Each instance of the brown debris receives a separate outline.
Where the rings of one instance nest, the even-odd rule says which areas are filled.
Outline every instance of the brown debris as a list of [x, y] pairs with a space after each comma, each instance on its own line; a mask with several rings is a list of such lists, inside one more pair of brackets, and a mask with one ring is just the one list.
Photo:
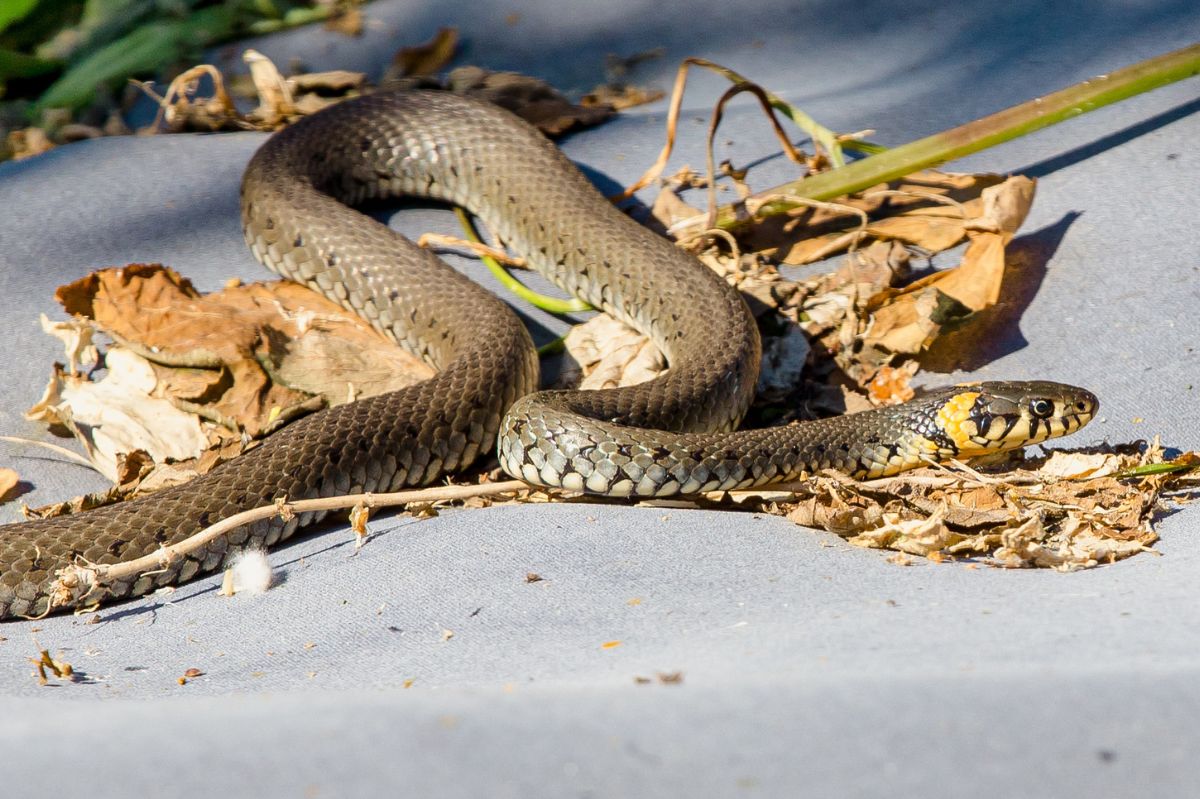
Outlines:
[[556, 385], [593, 389], [609, 388], [632, 385], [651, 379], [666, 369], [666, 362], [658, 348], [645, 336], [621, 322], [605, 314], [599, 314], [587, 322], [573, 327], [568, 333], [564, 342], [566, 351], [565, 362]]
[[453, 92], [485, 100], [509, 110], [521, 117], [549, 136], [554, 137], [574, 129], [596, 125], [611, 117], [615, 112], [612, 106], [603, 104], [587, 107], [576, 105], [547, 83], [539, 79], [513, 72], [491, 72], [478, 67], [466, 66], [450, 71], [447, 80], [447, 89]]
[[22, 160], [48, 151], [55, 146], [44, 129], [32, 126], [22, 129], [14, 130], [8, 133], [5, 145], [13, 160]]
[[[759, 491], [730, 492], [729, 498], [745, 506], [784, 516], [795, 523], [836, 533], [855, 545], [892, 550], [940, 562], [968, 558], [975, 562], [1008, 568], [1039, 567], [1070, 571], [1114, 562], [1146, 550], [1158, 539], [1151, 525], [1168, 489], [1178, 484], [1195, 493], [1178, 475], [1164, 474], [1133, 478], [1115, 477], [1129, 469], [1163, 463], [1163, 449], [1154, 444], [1141, 448], [1057, 451], [1046, 457], [1026, 460], [1014, 455], [1015, 467], [1000, 473], [941, 467], [914, 470], [894, 477], [862, 482], [831, 472], [818, 475], [802, 484]], [[1199, 456], [1189, 452], [1175, 462], [1186, 464]], [[889, 559], [907, 565], [904, 559]]]
[[68, 332], [98, 328], [118, 343], [105, 353], [106, 377], [98, 382], [57, 369], [44, 398], [26, 415], [76, 432], [94, 464], [118, 484], [113, 490], [56, 507], [77, 510], [118, 497], [181, 483], [244, 451], [254, 440], [302, 413], [405, 387], [433, 375], [431, 369], [331, 302], [295, 284], [284, 282], [232, 286], [203, 296], [185, 278], [160, 265], [133, 264], [123, 268], [102, 270], [58, 289], [55, 296], [77, 322], [55, 328], [71, 354], [88, 338]]
[[0, 468], [0, 504], [11, 499], [20, 481], [18, 473], [14, 470], [10, 468]]
[[396, 52], [384, 80], [420, 76], [435, 75], [447, 67], [457, 52], [459, 40], [457, 29], [452, 27], [442, 27], [430, 41], [414, 46], [403, 47]]
[[37, 658], [29, 658], [30, 662], [35, 666], [35, 672], [39, 685], [44, 686], [49, 685], [49, 676], [51, 675], [58, 679], [72, 682], [77, 681], [77, 676], [71, 664], [61, 660], [53, 659], [47, 649], [42, 649]]
[[324, 29], [353, 37], [361, 36], [364, 29], [364, 20], [362, 11], [359, 4], [362, 0], [344, 0], [336, 2], [334, 11], [323, 23]]

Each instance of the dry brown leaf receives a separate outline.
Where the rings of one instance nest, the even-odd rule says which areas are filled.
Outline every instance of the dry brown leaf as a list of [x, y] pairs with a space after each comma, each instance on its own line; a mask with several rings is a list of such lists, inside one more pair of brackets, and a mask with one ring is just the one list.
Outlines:
[[1112, 453], [1092, 453], [1055, 451], [1037, 472], [1047, 477], [1067, 478], [1072, 479], [1105, 477], [1116, 473], [1120, 468], [1120, 458]]
[[950, 530], [945, 523], [945, 508], [941, 507], [929, 517], [917, 519], [903, 519], [899, 514], [883, 513], [880, 526], [863, 532], [849, 539], [850, 544], [871, 548], [888, 548], [914, 555], [929, 556], [961, 541], [963, 536]]
[[663, 91], [624, 84], [617, 84], [609, 83], [597, 87], [582, 97], [579, 104], [586, 107], [606, 106], [618, 111], [658, 101], [666, 95]]
[[1033, 179], [1022, 176], [1012, 176], [999, 185], [986, 188], [982, 193], [983, 206], [981, 215], [967, 221], [975, 228], [968, 233], [971, 242], [958, 267], [937, 272], [900, 290], [896, 296], [922, 292], [929, 287], [935, 287], [942, 293], [974, 312], [993, 305], [999, 298], [1004, 269], [1004, 248], [1009, 243], [1024, 220], [1033, 201], [1036, 185]]
[[176, 460], [196, 457], [208, 447], [208, 440], [197, 418], [176, 408], [171, 402], [151, 396], [157, 379], [146, 360], [128, 350], [113, 349], [106, 356], [107, 375], [98, 382], [56, 371], [45, 396], [25, 414], [27, 418], [65, 426], [74, 431], [97, 469], [115, 483], [121, 482], [118, 461], [121, 455], [144, 449], [157, 461]]
[[[353, 315], [304, 288], [287, 282], [235, 286], [201, 296], [184, 277], [158, 265], [134, 265], [119, 269], [103, 270], [59, 289], [56, 296], [68, 312], [90, 318], [117, 340], [153, 356], [159, 363], [184, 370], [158, 390], [160, 396], [198, 401], [223, 388], [219, 396], [206, 404], [211, 419], [236, 426], [255, 436], [272, 425], [280, 413], [305, 404], [310, 394], [320, 394], [332, 405], [383, 393], [430, 377], [431, 368], [394, 346]], [[214, 381], [187, 370], [198, 368], [221, 370], [227, 377]], [[288, 380], [287, 386], [272, 381], [263, 364], [274, 375]]]
[[[1112, 562], [1147, 550], [1157, 537], [1151, 526], [1166, 487], [1186, 478], [1168, 474], [1135, 479], [1116, 479], [1110, 476], [1074, 478], [1048, 475], [1044, 467], [1053, 460], [1061, 464], [1084, 464], [1098, 472], [1123, 472], [1133, 467], [1163, 463], [1163, 448], [1153, 445], [1142, 450], [1068, 451], [1023, 463], [1011, 471], [980, 476], [976, 471], [951, 472], [944, 468], [915, 470], [890, 478], [863, 482], [832, 474], [770, 491], [729, 492], [720, 504], [731, 500], [744, 507], [784, 515], [793, 522], [838, 533], [858, 545], [892, 549], [937, 560], [966, 556], [982, 558], [981, 562], [1002, 567], [1038, 567], [1069, 571]], [[783, 489], [791, 492], [791, 498], [779, 496]], [[1048, 472], [1062, 471], [1061, 466], [1052, 466]]]
[[66, 358], [68, 362], [67, 371], [72, 374], [78, 373], [81, 364], [89, 368], [99, 363], [99, 353], [93, 342], [94, 326], [86, 320], [74, 319], [54, 323], [44, 314], [40, 314], [39, 321], [43, 332], [56, 338], [63, 342]]
[[941, 252], [958, 244], [964, 237], [963, 219], [959, 218], [944, 218], [937, 214], [909, 212], [903, 215], [883, 218], [867, 225], [866, 232], [877, 239], [896, 240], [920, 247], [931, 252]]
[[106, 377], [97, 383], [57, 368], [44, 396], [27, 416], [67, 428], [78, 437], [99, 470], [119, 485], [114, 489], [37, 511], [42, 515], [70, 512], [184, 482], [243, 452], [253, 441], [245, 435], [260, 436], [301, 413], [401, 388], [433, 375], [431, 368], [387, 341], [352, 314], [292, 283], [233, 285], [209, 295], [200, 295], [185, 278], [162, 266], [137, 264], [121, 269], [102, 270], [57, 290], [56, 297], [78, 320], [55, 331], [76, 351], [79, 339], [63, 333], [97, 327], [121, 343], [106, 352]]
[[[215, 131], [243, 127], [242, 118], [226, 89], [223, 75], [214, 65], [201, 64], [184, 71], [173, 79], [159, 102], [161, 119], [166, 123], [168, 130], [176, 132], [186, 130]], [[195, 96], [202, 80], [206, 78], [212, 81], [213, 93], [211, 97]], [[157, 120], [153, 129], [158, 129]]]
[[419, 45], [404, 47], [397, 51], [388, 70], [387, 79], [397, 79], [407, 77], [433, 75], [444, 69], [453, 58], [458, 47], [459, 37], [455, 27], [441, 27], [431, 40]]
[[28, 127], [9, 132], [6, 138], [6, 149], [10, 152], [12, 160], [20, 160], [44, 153], [52, 149], [55, 146], [44, 129], [37, 127]]
[[313, 93], [328, 95], [344, 95], [362, 90], [366, 87], [366, 73], [343, 70], [331, 70], [322, 72], [304, 73], [287, 77], [286, 82], [292, 94], [296, 96]]
[[18, 473], [14, 470], [9, 468], [0, 468], [0, 503], [5, 502], [12, 498], [13, 493], [20, 481]]
[[798, 502], [778, 505], [788, 520], [803, 526], [820, 528], [843, 536], [852, 535], [875, 526], [881, 521], [883, 510], [876, 504], [837, 490], [837, 482], [826, 478], [816, 478], [810, 482], [813, 489], [810, 496], [798, 498]]
[[522, 74], [510, 72], [490, 72], [479, 67], [469, 66], [455, 69], [448, 76], [448, 86], [451, 91], [489, 101], [513, 112], [538, 128], [548, 136], [557, 136], [576, 128], [596, 125], [606, 120], [615, 113], [611, 106], [603, 105], [586, 108], [572, 103], [557, 90], [544, 81]]
[[296, 113], [295, 100], [290, 87], [278, 69], [270, 59], [253, 49], [247, 49], [243, 54], [243, 60], [247, 65], [259, 98], [259, 105], [251, 115], [257, 123], [269, 129], [276, 127]]
[[621, 322], [605, 314], [599, 314], [587, 322], [572, 328], [565, 339], [567, 358], [558, 385], [591, 389], [609, 388], [637, 384], [657, 376], [665, 370], [666, 362], [658, 348], [644, 336]]
[[[742, 237], [751, 248], [772, 256], [787, 264], [802, 265], [834, 255], [853, 245], [876, 239], [902, 241], [936, 253], [962, 242], [966, 234], [964, 222], [982, 213], [981, 191], [1003, 182], [1004, 177], [988, 174], [965, 174], [925, 170], [890, 183], [871, 187], [849, 197], [838, 198], [835, 202], [797, 208], [785, 215], [762, 220]], [[859, 213], [867, 214], [869, 221], [863, 226]]]
[[[974, 313], [993, 305], [999, 300], [1005, 269], [1005, 248], [1024, 219], [1032, 202], [1036, 182], [1021, 176], [1014, 176], [999, 185], [982, 190], [981, 216], [968, 220], [968, 235], [971, 241], [959, 266], [936, 272], [901, 289], [883, 289], [868, 302], [870, 318], [862, 337], [862, 359], [868, 364], [881, 365], [896, 354], [914, 354], [928, 347], [948, 323], [959, 322]], [[863, 377], [870, 376], [868, 367]]]

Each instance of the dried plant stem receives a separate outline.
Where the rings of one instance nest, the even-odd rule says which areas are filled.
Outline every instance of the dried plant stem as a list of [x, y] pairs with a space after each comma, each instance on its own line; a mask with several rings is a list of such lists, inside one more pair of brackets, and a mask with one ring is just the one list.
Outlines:
[[68, 459], [73, 462], [95, 471], [99, 471], [96, 465], [83, 456], [69, 449], [47, 442], [4, 435], [0, 435], [0, 441], [34, 446], [43, 448], [56, 453]]
[[[820, 200], [832, 199], [973, 153], [1150, 90], [1200, 74], [1200, 43], [1123, 68], [951, 129], [885, 151], [850, 164], [767, 190], [761, 194], [792, 194]], [[739, 218], [736, 206], [725, 206], [718, 211], [716, 227], [735, 228], [746, 220]], [[797, 205], [779, 199], [762, 205], [758, 216], [764, 217], [785, 213]]]
[[173, 545], [167, 546], [142, 557], [114, 564], [76, 564], [59, 570], [57, 583], [50, 589], [50, 595], [59, 601], [52, 602], [52, 608], [76, 603], [109, 583], [134, 580], [145, 573], [162, 570], [178, 559], [203, 547], [238, 527], [275, 516], [347, 508], [375, 508], [420, 503], [465, 499], [528, 490], [530, 486], [519, 479], [475, 485], [450, 486], [385, 493], [367, 493], [280, 503], [259, 507], [230, 516]]
[[760, 86], [749, 82], [739, 82], [726, 91], [719, 99], [710, 118], [706, 144], [706, 155], [708, 194], [708, 219], [710, 223], [707, 227], [713, 227], [711, 222], [715, 220], [717, 211], [716, 192], [717, 177], [714, 152], [714, 142], [717, 131], [722, 120], [725, 106], [732, 98], [744, 92], [750, 92], [758, 99], [763, 111], [789, 159], [798, 164], [804, 164], [804, 157], [792, 144], [775, 116], [770, 97]]
[[[611, 199], [618, 201], [626, 199], [655, 180], [663, 171], [673, 149], [688, 71], [691, 66], [699, 66], [714, 71], [737, 85], [752, 85], [751, 81], [737, 72], [703, 58], [689, 57], [680, 64], [672, 92], [666, 123], [666, 142], [654, 164], [633, 184]], [[765, 98], [770, 107], [782, 113], [808, 134], [813, 141], [824, 148], [835, 166], [844, 163], [842, 148], [860, 148], [860, 143], [850, 140], [844, 140], [832, 131], [819, 124], [809, 116], [777, 96], [759, 88], [760, 98]], [[772, 122], [778, 127], [772, 115]]]
[[417, 245], [424, 248], [444, 248], [448, 249], [457, 248], [469, 250], [476, 257], [493, 259], [503, 265], [515, 268], [528, 268], [525, 258], [510, 255], [504, 250], [484, 244], [476, 239], [470, 239], [432, 233], [425, 233], [418, 237]]

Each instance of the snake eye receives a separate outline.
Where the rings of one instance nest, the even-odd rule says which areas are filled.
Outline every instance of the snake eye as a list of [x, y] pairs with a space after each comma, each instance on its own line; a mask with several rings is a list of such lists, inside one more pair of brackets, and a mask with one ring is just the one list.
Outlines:
[[1054, 408], [1054, 404], [1049, 400], [1043, 398], [1039, 398], [1031, 401], [1029, 405], [1030, 412], [1034, 417], [1041, 418], [1048, 418], [1053, 414]]

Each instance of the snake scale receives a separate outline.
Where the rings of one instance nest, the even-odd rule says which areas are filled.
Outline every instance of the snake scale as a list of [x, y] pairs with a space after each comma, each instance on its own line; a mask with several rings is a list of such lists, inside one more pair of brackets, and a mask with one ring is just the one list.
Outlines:
[[[146, 498], [67, 516], [0, 527], [0, 619], [39, 614], [87, 602], [136, 596], [222, 567], [233, 553], [247, 546], [271, 546], [321, 514], [256, 522], [137, 579], [64, 589], [54, 584], [57, 570], [74, 563], [110, 564], [152, 553], [234, 513], [275, 501], [423, 485], [469, 464], [496, 444], [503, 469], [530, 482], [600, 494], [658, 496], [763, 484], [830, 467], [863, 477], [889, 474], [935, 459], [1012, 448], [1076, 430], [1093, 417], [1097, 400], [1087, 391], [1053, 383], [992, 383], [947, 389], [907, 404], [814, 422], [736, 432], [752, 398], [762, 348], [753, 317], [735, 289], [692, 257], [615, 209], [545, 137], [506, 110], [444, 92], [378, 93], [338, 104], [275, 134], [252, 158], [241, 185], [244, 235], [255, 256], [268, 267], [337, 301], [439, 371], [425, 383], [306, 416], [209, 474]], [[669, 359], [668, 372], [639, 386], [591, 392], [539, 392], [537, 355], [523, 325], [502, 301], [398, 234], [350, 207], [368, 200], [404, 195], [427, 197], [464, 206], [554, 283], [647, 334]]]

